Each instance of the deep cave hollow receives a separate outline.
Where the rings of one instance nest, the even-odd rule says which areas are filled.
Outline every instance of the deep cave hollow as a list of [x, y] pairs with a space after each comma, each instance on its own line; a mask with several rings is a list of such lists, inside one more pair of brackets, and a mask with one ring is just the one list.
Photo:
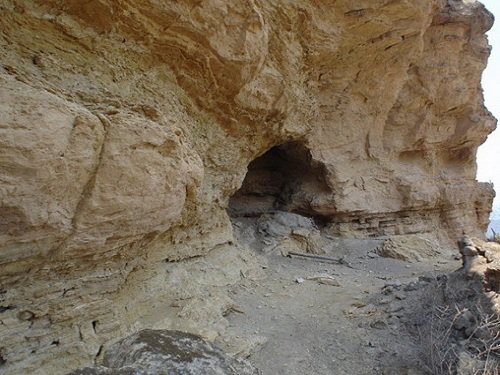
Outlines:
[[276, 211], [284, 211], [296, 213], [314, 218], [318, 223], [326, 220], [318, 210], [318, 197], [332, 193], [327, 183], [325, 167], [312, 159], [310, 150], [301, 142], [290, 142], [273, 147], [250, 163], [248, 167], [248, 171], [240, 189], [230, 198], [228, 212], [231, 217], [253, 217]]

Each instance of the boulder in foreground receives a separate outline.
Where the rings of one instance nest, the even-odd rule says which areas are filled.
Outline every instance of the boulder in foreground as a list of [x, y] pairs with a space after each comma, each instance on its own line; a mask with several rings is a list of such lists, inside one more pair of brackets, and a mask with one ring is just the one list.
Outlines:
[[157, 330], [142, 330], [112, 345], [106, 352], [104, 356], [103, 366], [81, 369], [74, 371], [69, 375], [186, 375], [251, 375], [256, 374], [255, 370], [248, 364], [243, 361], [232, 358], [197, 336], [179, 331]]

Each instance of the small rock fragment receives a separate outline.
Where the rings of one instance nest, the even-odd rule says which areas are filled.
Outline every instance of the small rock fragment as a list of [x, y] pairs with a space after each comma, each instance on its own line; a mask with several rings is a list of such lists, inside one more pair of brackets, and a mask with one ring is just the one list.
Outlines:
[[333, 277], [329, 275], [317, 275], [309, 277], [308, 276], [307, 280], [312, 280], [316, 281], [321, 284], [329, 285], [334, 286], [341, 286], [341, 284]]

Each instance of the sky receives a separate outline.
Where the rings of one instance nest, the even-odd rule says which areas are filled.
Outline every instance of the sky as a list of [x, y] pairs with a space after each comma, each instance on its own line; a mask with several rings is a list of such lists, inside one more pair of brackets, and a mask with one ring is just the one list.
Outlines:
[[[496, 118], [500, 120], [500, 0], [481, 0], [488, 10], [494, 14], [496, 19], [494, 26], [488, 33], [489, 44], [493, 47], [491, 55], [489, 59], [487, 68], [483, 74], [482, 82], [485, 99], [485, 105]], [[496, 214], [500, 216], [500, 122], [497, 129], [490, 135], [485, 143], [479, 148], [477, 158], [478, 170], [477, 179], [480, 181], [493, 182], [497, 195], [494, 203]]]

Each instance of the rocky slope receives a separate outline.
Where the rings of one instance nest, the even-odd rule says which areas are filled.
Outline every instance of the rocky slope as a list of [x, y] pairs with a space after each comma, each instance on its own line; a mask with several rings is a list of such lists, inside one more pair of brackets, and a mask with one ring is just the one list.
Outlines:
[[405, 1], [369, 0], [327, 2], [238, 0], [234, 1], [72, 1], [6, 0], [0, 3], [0, 368], [3, 373], [61, 374], [92, 363], [110, 342], [142, 328], [173, 328], [197, 333], [212, 340], [228, 325], [222, 315], [233, 305], [223, 288], [245, 278], [261, 278], [258, 260], [234, 239], [229, 216], [254, 216], [280, 209], [311, 217], [326, 234], [354, 237], [433, 232], [445, 239], [465, 232], [479, 236], [486, 228], [493, 194], [491, 186], [475, 182], [475, 151], [496, 124], [484, 106], [479, 81], [490, 50], [484, 35], [493, 18], [478, 2], [450, 0]]

